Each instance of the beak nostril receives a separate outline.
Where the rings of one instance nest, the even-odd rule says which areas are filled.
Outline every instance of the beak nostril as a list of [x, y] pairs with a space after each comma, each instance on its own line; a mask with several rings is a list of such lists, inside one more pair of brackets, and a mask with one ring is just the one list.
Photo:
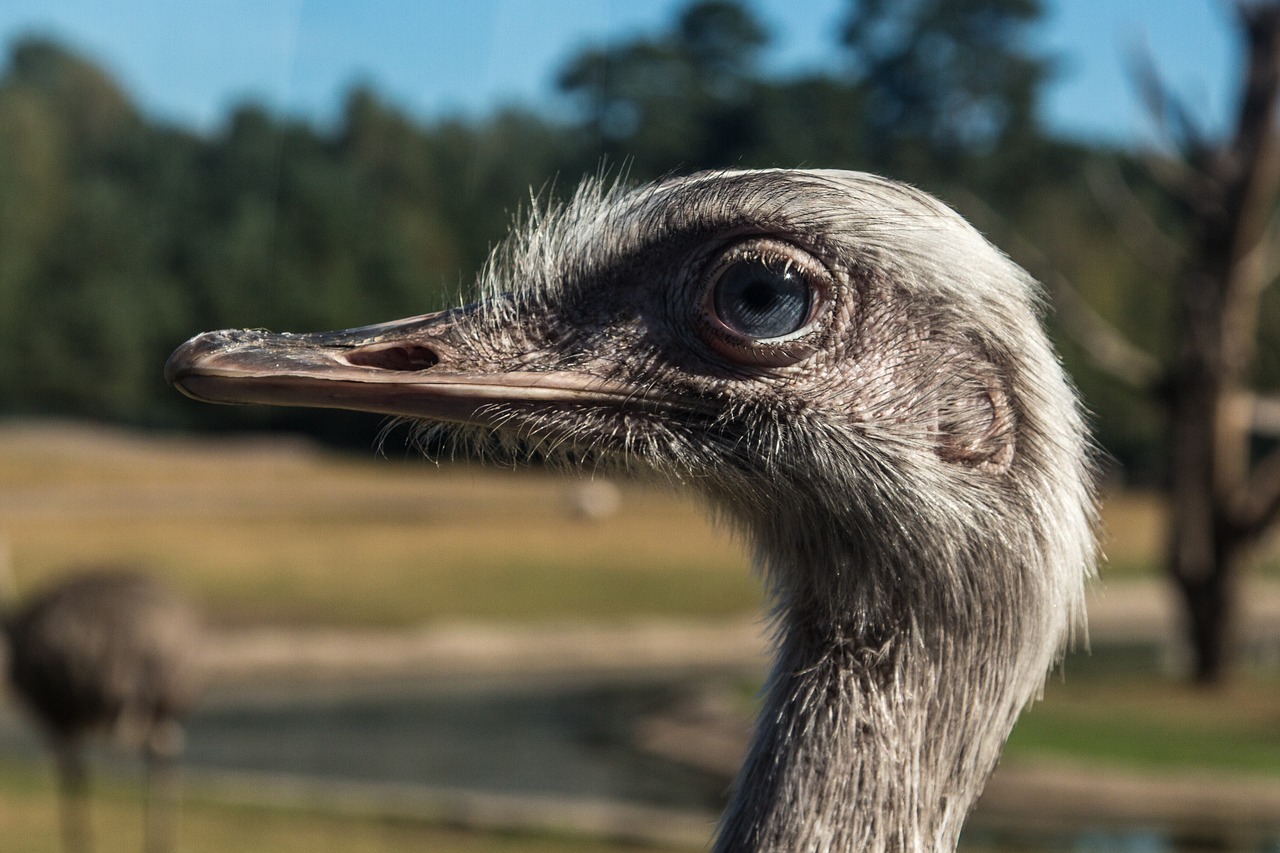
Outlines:
[[349, 364], [385, 370], [407, 372], [428, 370], [439, 364], [441, 358], [435, 351], [425, 346], [413, 344], [394, 344], [390, 345], [378, 345], [357, 349], [346, 354], [345, 359]]

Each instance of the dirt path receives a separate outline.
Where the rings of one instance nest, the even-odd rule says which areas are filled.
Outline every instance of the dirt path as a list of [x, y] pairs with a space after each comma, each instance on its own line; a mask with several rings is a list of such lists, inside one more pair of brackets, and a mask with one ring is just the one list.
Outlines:
[[1192, 772], [1151, 773], [1057, 763], [1031, 765], [1003, 764], [992, 777], [969, 823], [974, 826], [1014, 826], [1052, 831], [1090, 826], [1154, 826], [1177, 829], [1192, 829], [1213, 834], [1280, 833], [1280, 784], [1273, 780], [1244, 778]]
[[764, 670], [766, 658], [759, 622], [744, 619], [720, 623], [685, 623], [657, 620], [637, 620], [618, 625], [565, 624], [530, 626], [446, 624], [395, 631], [360, 631], [327, 629], [253, 628], [216, 633], [209, 644], [207, 658], [216, 680], [231, 681], [275, 678], [312, 679], [416, 674], [425, 677], [533, 675], [562, 673], [578, 675], [637, 672], [744, 668]]
[[[762, 671], [767, 661], [767, 628], [761, 618], [750, 617], [718, 622], [686, 622], [658, 619], [634, 619], [611, 625], [573, 623], [531, 626], [487, 624], [441, 624], [401, 630], [372, 631], [264, 627], [219, 631], [210, 642], [208, 658], [217, 678], [233, 680], [286, 675], [301, 678], [377, 676], [395, 673], [419, 673], [425, 677], [570, 672], [582, 674], [655, 670], [740, 669]], [[1164, 583], [1134, 582], [1097, 588], [1090, 595], [1090, 636], [1093, 643], [1169, 641], [1177, 636], [1178, 612], [1174, 596]], [[1256, 583], [1245, 590], [1241, 623], [1243, 634], [1256, 644], [1280, 647], [1280, 583]]]

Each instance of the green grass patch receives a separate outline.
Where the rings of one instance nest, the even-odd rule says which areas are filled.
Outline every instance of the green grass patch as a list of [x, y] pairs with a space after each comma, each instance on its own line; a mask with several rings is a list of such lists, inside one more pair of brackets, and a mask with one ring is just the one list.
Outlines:
[[[513, 833], [478, 833], [414, 821], [338, 816], [310, 810], [224, 805], [202, 799], [198, 784], [189, 787], [180, 815], [178, 848], [185, 853], [396, 853], [407, 850], [428, 853], [608, 853], [627, 850], [631, 853], [658, 853], [654, 848], [567, 837], [550, 837]], [[10, 760], [0, 760], [0, 848], [7, 853], [55, 853], [60, 849], [57, 806], [51, 774], [44, 767]], [[96, 853], [135, 853], [142, 848], [143, 823], [140, 787], [115, 779], [97, 779], [90, 805]]]
[[1044, 700], [1023, 713], [1004, 751], [1006, 760], [1065, 760], [1143, 771], [1202, 771], [1244, 774], [1280, 778], [1280, 683], [1270, 678], [1245, 680], [1220, 690], [1208, 690], [1154, 676], [1136, 676], [1131, 673], [1076, 679], [1051, 684]]
[[[1103, 582], [1150, 581], [1164, 582], [1168, 576], [1164, 565], [1156, 554], [1145, 557], [1109, 558], [1100, 566], [1100, 577]], [[1250, 575], [1273, 580], [1280, 579], [1280, 560], [1269, 554], [1264, 554], [1249, 567]]]

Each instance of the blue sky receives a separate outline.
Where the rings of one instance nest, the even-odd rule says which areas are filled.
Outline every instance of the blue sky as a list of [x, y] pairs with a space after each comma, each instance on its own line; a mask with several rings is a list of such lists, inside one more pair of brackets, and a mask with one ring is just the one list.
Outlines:
[[[544, 101], [552, 92], [556, 69], [577, 50], [624, 36], [653, 30], [669, 22], [684, 0], [197, 0], [0, 0], [0, 44], [28, 32], [56, 36], [106, 66], [150, 114], [201, 129], [215, 128], [232, 104], [248, 98], [321, 121], [333, 117], [349, 85], [365, 81], [414, 114], [426, 118], [460, 112], [478, 113], [500, 103]], [[1218, 125], [1228, 113], [1239, 53], [1226, 0], [1044, 0], [1049, 15], [1035, 38], [1036, 46], [1058, 61], [1058, 72], [1047, 94], [1044, 118], [1051, 127], [1075, 136], [1143, 144], [1157, 140], [1133, 92], [1125, 65], [1134, 49], [1145, 46], [1168, 81], [1207, 124]], [[779, 35], [767, 61], [783, 73], [835, 63], [834, 37], [848, 0], [749, 0], [749, 4]]]

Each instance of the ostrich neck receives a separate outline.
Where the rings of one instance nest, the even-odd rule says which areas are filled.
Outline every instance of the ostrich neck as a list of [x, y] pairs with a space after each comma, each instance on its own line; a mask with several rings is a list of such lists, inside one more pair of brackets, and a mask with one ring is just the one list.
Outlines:
[[928, 628], [931, 619], [897, 613], [876, 625], [874, 619], [824, 621], [784, 608], [780, 619], [777, 658], [749, 755], [741, 771], [719, 832], [716, 851], [823, 851], [827, 853], [954, 850], [962, 824], [998, 758], [1002, 745], [1032, 687], [1008, 673], [1016, 657], [1017, 619], [979, 605], [979, 612], [931, 623], [948, 625], [946, 630]]

